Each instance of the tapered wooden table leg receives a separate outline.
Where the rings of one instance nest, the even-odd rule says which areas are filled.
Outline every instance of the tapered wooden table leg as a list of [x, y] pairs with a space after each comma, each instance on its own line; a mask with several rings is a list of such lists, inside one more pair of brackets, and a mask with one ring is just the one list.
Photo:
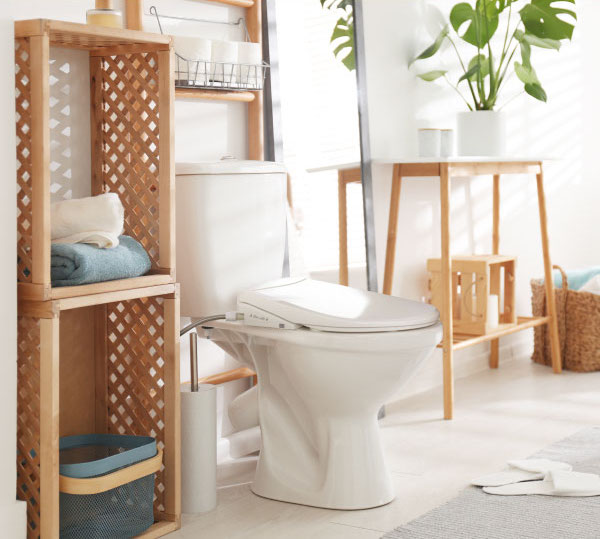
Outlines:
[[347, 286], [349, 281], [348, 274], [348, 249], [347, 226], [347, 210], [346, 183], [343, 170], [338, 170], [338, 193], [339, 215], [339, 284]]
[[452, 279], [450, 249], [450, 181], [448, 165], [443, 163], [440, 167], [440, 190], [441, 212], [441, 271], [443, 306], [441, 313], [444, 333], [443, 340], [443, 374], [444, 396], [444, 418], [450, 420], [453, 416], [454, 383], [453, 378], [453, 330], [452, 323], [453, 319], [452, 306]]
[[562, 368], [557, 317], [551, 259], [549, 249], [549, 242], [547, 228], [547, 215], [543, 182], [543, 171], [540, 164], [540, 172], [537, 176], [537, 186], [539, 210], [541, 234], [544, 264], [546, 295], [548, 314], [550, 318], [549, 327], [551, 343], [552, 365], [554, 373], [562, 373]]
[[[499, 232], [500, 210], [500, 175], [493, 175], [493, 221], [492, 250], [493, 254], [499, 254], [499, 245], [500, 239]], [[497, 369], [499, 365], [499, 339], [495, 339], [490, 342], [490, 349], [489, 366], [493, 369]]]
[[388, 229], [383, 289], [383, 294], [391, 295], [392, 291], [394, 267], [395, 263], [396, 239], [398, 220], [398, 215], [401, 187], [401, 165], [395, 164], [393, 169], [392, 184], [390, 199], [390, 207], [388, 221]]

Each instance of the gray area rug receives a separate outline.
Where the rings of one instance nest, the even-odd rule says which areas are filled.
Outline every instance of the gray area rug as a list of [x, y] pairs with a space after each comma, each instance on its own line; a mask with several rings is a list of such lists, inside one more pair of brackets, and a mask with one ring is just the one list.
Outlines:
[[[485, 494], [479, 487], [468, 487], [454, 499], [399, 528], [385, 535], [384, 539], [572, 539], [600, 539], [600, 496], [575, 498], [538, 496], [497, 496]], [[600, 474], [600, 426], [581, 431], [537, 453], [532, 457], [541, 457], [566, 462], [573, 465], [574, 471]]]

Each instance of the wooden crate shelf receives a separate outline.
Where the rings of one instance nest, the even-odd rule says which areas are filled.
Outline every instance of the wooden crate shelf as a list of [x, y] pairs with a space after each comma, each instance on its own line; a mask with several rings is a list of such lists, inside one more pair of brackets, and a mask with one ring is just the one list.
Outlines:
[[[18, 181], [18, 278], [20, 299], [44, 301], [58, 298], [174, 282], [174, 183], [173, 112], [174, 102], [173, 57], [170, 37], [131, 30], [121, 30], [48, 20], [16, 21], [16, 90]], [[125, 233], [140, 242], [149, 254], [153, 274], [137, 279], [53, 290], [50, 281], [50, 193], [64, 188], [51, 174], [51, 137], [50, 104], [49, 47], [53, 46], [89, 50], [91, 106], [91, 193], [95, 195], [109, 190], [118, 194], [125, 209]]]
[[36, 36], [47, 36], [50, 45], [91, 51], [95, 54], [106, 54], [112, 52], [108, 49], [123, 47], [121, 52], [125, 51], [129, 53], [139, 50], [145, 51], [152, 50], [168, 50], [172, 38], [164, 35], [133, 30], [119, 29], [62, 21], [43, 19], [15, 21], [15, 38], [28, 38]]
[[160, 523], [151, 531], [155, 537], [173, 530], [178, 526], [180, 514], [179, 393], [179, 306], [178, 287], [172, 284], [141, 289], [136, 297], [118, 298], [116, 294], [106, 294], [104, 304], [92, 296], [45, 302], [30, 302], [20, 307], [18, 343], [18, 469], [17, 488], [19, 497], [28, 501], [28, 537], [58, 537], [58, 443], [61, 436], [94, 432], [153, 436], [164, 453], [163, 468], [157, 473], [155, 491], [155, 514]]
[[[164, 453], [163, 468], [157, 473], [155, 493], [155, 524], [142, 536], [159, 538], [180, 526], [179, 292], [175, 281], [174, 169], [173, 132], [174, 86], [170, 37], [129, 30], [121, 30], [48, 20], [16, 21], [16, 85], [19, 320], [18, 325], [17, 496], [28, 502], [28, 538], [57, 538], [59, 534], [58, 437], [93, 432], [154, 436]], [[51, 177], [51, 154], [52, 126], [50, 119], [52, 77], [50, 63], [50, 46], [89, 51], [91, 110], [91, 193], [95, 195], [107, 190], [118, 193], [125, 209], [125, 232], [143, 245], [152, 261], [152, 272], [142, 277], [71, 287], [52, 288], [50, 278], [50, 194], [69, 190]]]

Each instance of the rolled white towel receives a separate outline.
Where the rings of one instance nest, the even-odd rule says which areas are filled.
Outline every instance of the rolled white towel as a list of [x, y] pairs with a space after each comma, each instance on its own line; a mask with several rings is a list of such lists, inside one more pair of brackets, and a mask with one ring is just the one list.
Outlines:
[[103, 248], [115, 247], [119, 245], [118, 237], [123, 233], [124, 217], [124, 209], [117, 193], [106, 193], [98, 196], [56, 202], [51, 205], [51, 239], [53, 243], [87, 243], [96, 245]]

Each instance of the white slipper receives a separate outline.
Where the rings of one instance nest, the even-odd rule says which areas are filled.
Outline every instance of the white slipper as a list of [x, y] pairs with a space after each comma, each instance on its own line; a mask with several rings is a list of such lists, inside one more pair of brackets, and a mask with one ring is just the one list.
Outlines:
[[486, 487], [493, 487], [522, 482], [527, 481], [541, 480], [551, 471], [555, 470], [572, 471], [572, 466], [566, 463], [544, 459], [523, 459], [521, 460], [512, 460], [508, 461], [509, 469], [505, 471], [489, 474], [472, 480], [471, 484], [475, 486]]
[[540, 481], [530, 481], [505, 485], [497, 487], [484, 487], [483, 491], [489, 494], [510, 496], [521, 495], [537, 495], [556, 496], [577, 497], [600, 496], [600, 476], [593, 474], [559, 470], [555, 470], [548, 473], [544, 480]]

